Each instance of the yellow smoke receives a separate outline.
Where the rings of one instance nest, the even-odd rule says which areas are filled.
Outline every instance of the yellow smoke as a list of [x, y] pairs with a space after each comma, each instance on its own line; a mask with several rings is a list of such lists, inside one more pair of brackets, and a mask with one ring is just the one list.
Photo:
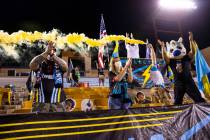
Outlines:
[[19, 60], [19, 56], [16, 50], [15, 49], [15, 45], [7, 46], [9, 45], [4, 44], [0, 44], [0, 45], [4, 50], [7, 56], [11, 56], [17, 60], [18, 58]]

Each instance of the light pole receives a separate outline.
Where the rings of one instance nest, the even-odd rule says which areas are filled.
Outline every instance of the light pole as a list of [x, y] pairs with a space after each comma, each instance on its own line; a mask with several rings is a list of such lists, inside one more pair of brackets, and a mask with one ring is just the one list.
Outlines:
[[197, 9], [197, 7], [194, 1], [192, 0], [160, 0], [159, 3], [160, 7], [165, 9], [172, 10], [186, 10], [193, 9]]
[[[169, 38], [177, 38], [181, 36], [183, 37], [181, 22], [181, 19], [190, 11], [197, 9], [196, 2], [195, 4], [194, 0], [159, 0], [158, 7], [158, 9], [155, 14], [153, 18], [153, 25], [155, 37], [156, 39], [161, 37], [162, 36], [167, 36], [168, 42], [169, 40]], [[157, 47], [156, 50], [157, 56], [159, 56], [158, 54], [159, 52]]]

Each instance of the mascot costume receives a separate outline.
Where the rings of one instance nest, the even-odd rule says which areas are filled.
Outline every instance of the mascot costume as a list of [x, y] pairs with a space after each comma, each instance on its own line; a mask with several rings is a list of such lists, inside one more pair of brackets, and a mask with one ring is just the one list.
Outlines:
[[162, 50], [162, 54], [164, 59], [166, 62], [171, 68], [174, 74], [174, 103], [175, 105], [179, 105], [182, 104], [184, 95], [186, 92], [189, 96], [189, 97], [193, 99], [195, 103], [204, 102], [206, 101], [202, 98], [200, 93], [192, 77], [190, 70], [191, 61], [194, 57], [195, 53], [195, 47], [193, 39], [193, 35], [190, 31], [189, 35], [190, 47], [190, 52], [188, 53], [187, 54], [186, 49], [183, 44], [183, 39], [181, 38], [180, 37], [178, 41], [171, 40], [169, 44], [167, 41], [166, 45], [166, 49], [165, 46], [165, 44], [159, 40], [158, 41], [161, 46]]

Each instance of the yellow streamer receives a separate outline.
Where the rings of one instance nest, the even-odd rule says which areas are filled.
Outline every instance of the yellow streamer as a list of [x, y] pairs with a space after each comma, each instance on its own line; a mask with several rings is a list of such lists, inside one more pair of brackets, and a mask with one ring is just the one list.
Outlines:
[[6, 33], [8, 32], [0, 31], [0, 44], [5, 44], [9, 46], [11, 46], [11, 44], [16, 44], [26, 41], [24, 42], [32, 43], [37, 40], [50, 41], [51, 41], [55, 42], [58, 46], [58, 48], [64, 48], [65, 45], [64, 44], [72, 45], [77, 44], [79, 44], [83, 42], [87, 44], [88, 46], [93, 47], [97, 47], [105, 45], [110, 42], [115, 41], [123, 40], [131, 44], [145, 44], [145, 42], [144, 41], [127, 38], [125, 36], [121, 35], [108, 35], [101, 39], [92, 39], [85, 36], [85, 34], [71, 33], [65, 36], [63, 36], [55, 29], [52, 30], [52, 31], [48, 33], [44, 32], [43, 33], [36, 31], [34, 33], [30, 32], [26, 32], [22, 31], [15, 32], [11, 34]]

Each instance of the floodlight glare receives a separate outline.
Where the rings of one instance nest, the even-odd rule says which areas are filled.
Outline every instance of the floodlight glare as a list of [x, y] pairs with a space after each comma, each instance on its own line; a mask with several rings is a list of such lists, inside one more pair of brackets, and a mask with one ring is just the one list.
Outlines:
[[160, 0], [159, 3], [162, 8], [175, 10], [184, 9], [196, 9], [197, 7], [194, 1], [192, 0]]

